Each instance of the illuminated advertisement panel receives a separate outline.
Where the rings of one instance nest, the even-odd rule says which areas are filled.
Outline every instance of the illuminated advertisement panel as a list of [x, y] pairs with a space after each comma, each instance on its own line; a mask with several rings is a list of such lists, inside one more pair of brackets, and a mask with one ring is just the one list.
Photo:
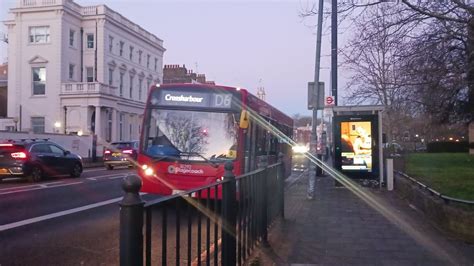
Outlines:
[[378, 124], [377, 115], [341, 115], [334, 117], [334, 141], [335, 149], [334, 166], [348, 176], [355, 178], [377, 178], [380, 172], [378, 150]]
[[354, 122], [341, 122], [341, 169], [347, 171], [354, 170], [358, 171], [359, 170], [371, 172], [372, 170], [372, 156], [371, 121], [356, 121]]

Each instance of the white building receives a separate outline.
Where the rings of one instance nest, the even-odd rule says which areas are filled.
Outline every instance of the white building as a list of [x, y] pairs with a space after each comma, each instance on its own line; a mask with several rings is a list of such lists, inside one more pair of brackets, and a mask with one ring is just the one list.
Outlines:
[[17, 130], [38, 133], [47, 133], [58, 132], [70, 134], [81, 132], [85, 134], [97, 134], [99, 142], [138, 139], [148, 89], [152, 83], [162, 83], [163, 41], [123, 16], [104, 5], [82, 7], [71, 0], [18, 0], [17, 7], [10, 9], [11, 19], [4, 22], [8, 29], [8, 56], [9, 60], [8, 85], [8, 116], [18, 121]]

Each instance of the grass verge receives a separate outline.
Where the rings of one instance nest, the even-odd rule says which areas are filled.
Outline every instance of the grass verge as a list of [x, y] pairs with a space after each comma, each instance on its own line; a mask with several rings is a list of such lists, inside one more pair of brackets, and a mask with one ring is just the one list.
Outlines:
[[413, 177], [443, 194], [452, 197], [467, 200], [474, 200], [474, 156], [464, 153], [415, 153], [407, 155], [406, 162], [406, 171], [408, 175]]

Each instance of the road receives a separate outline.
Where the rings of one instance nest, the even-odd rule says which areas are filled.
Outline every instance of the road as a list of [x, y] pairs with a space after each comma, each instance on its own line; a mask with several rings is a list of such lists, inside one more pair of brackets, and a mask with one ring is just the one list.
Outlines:
[[[37, 183], [30, 183], [19, 180], [4, 180], [0, 185], [0, 265], [118, 265], [119, 243], [118, 237], [119, 227], [119, 209], [118, 204], [123, 194], [121, 187], [121, 181], [124, 176], [133, 173], [133, 170], [124, 169], [109, 171], [99, 168], [85, 170], [81, 178], [76, 179], [66, 178], [53, 179]], [[146, 195], [149, 200], [155, 196]]]

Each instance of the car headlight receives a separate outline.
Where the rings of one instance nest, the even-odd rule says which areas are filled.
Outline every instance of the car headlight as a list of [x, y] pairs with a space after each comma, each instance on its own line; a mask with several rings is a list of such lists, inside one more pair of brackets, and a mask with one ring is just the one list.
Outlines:
[[302, 154], [308, 151], [309, 150], [308, 147], [307, 147], [303, 145], [296, 145], [292, 147], [293, 152], [296, 153], [300, 153]]

